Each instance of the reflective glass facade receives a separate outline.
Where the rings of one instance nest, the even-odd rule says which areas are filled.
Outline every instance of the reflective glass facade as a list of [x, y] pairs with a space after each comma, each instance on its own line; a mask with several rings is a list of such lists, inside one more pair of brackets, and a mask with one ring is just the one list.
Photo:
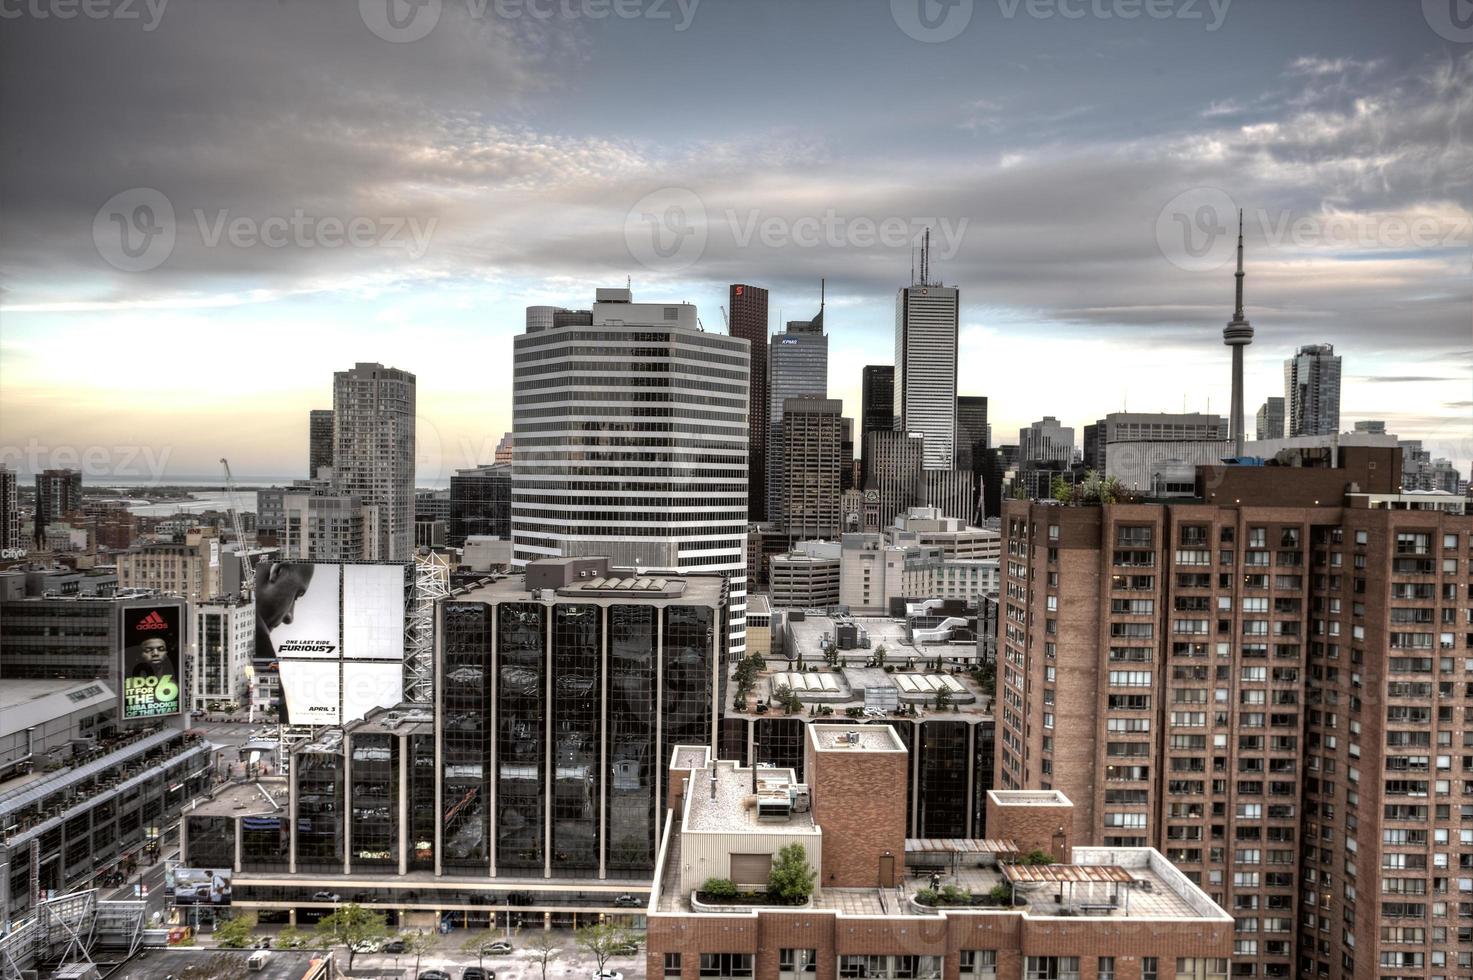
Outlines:
[[968, 836], [968, 772], [970, 760], [969, 724], [962, 721], [926, 721], [920, 725], [919, 766], [919, 792], [916, 836], [930, 838], [959, 838]]
[[353, 871], [397, 869], [400, 852], [398, 836], [399, 817], [398, 806], [399, 794], [400, 738], [389, 734], [355, 734], [350, 737], [350, 802], [351, 824], [350, 852]]
[[[491, 680], [487, 669], [492, 643], [492, 608], [482, 603], [448, 602], [443, 605], [443, 634], [440, 682], [436, 685], [441, 694], [440, 737], [442, 788], [441, 799], [442, 869], [447, 873], [486, 872], [490, 869], [488, 775], [490, 763]], [[421, 812], [417, 805], [414, 810], [417, 827]], [[433, 800], [433, 787], [429, 787], [429, 798]]]
[[663, 637], [663, 697], [661, 703], [663, 719], [663, 738], [659, 756], [661, 769], [668, 763], [675, 745], [705, 745], [712, 741], [712, 701], [714, 694], [712, 678], [712, 644], [715, 626], [712, 608], [673, 606], [664, 610]]
[[656, 827], [655, 788], [661, 781], [665, 763], [655, 753], [656, 709], [656, 609], [646, 605], [612, 605], [606, 610], [608, 643], [607, 694], [609, 779], [605, 803], [608, 838], [606, 860], [609, 873], [643, 872], [653, 867]]
[[336, 752], [301, 751], [294, 756], [294, 776], [297, 786], [296, 854], [298, 871], [342, 872], [344, 833], [342, 817], [344, 806], [342, 756]]
[[500, 873], [540, 874], [544, 872], [546, 739], [544, 719], [547, 695], [545, 641], [548, 610], [538, 603], [503, 603], [497, 610], [497, 667], [498, 671], [496, 764], [497, 770], [496, 822], [498, 830], [496, 864]]
[[552, 869], [554, 875], [587, 876], [599, 871], [598, 834], [600, 791], [602, 659], [602, 610], [596, 605], [560, 604], [553, 608], [553, 682], [550, 688], [554, 766], [552, 829]]

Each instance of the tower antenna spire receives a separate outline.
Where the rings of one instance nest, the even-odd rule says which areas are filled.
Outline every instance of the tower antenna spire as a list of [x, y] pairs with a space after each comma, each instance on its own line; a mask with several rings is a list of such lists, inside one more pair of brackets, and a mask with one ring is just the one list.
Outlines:
[[1239, 231], [1237, 247], [1237, 269], [1235, 275], [1235, 313], [1223, 332], [1224, 343], [1232, 349], [1232, 379], [1230, 417], [1230, 427], [1235, 457], [1240, 458], [1244, 455], [1245, 429], [1243, 366], [1244, 348], [1252, 342], [1254, 331], [1244, 314], [1244, 258], [1243, 211], [1239, 208]]
[[1243, 210], [1239, 208], [1239, 224], [1237, 246], [1237, 267], [1235, 276], [1236, 284], [1236, 297], [1234, 321], [1242, 321], [1244, 317], [1244, 297], [1243, 293], [1245, 276], [1244, 263]]

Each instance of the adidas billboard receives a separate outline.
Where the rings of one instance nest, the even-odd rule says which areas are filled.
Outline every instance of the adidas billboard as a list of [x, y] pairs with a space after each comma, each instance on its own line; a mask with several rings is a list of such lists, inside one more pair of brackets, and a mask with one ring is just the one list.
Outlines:
[[181, 610], [178, 605], [124, 607], [122, 611], [122, 719], [129, 720], [177, 715], [181, 712], [182, 698], [181, 648], [183, 636]]

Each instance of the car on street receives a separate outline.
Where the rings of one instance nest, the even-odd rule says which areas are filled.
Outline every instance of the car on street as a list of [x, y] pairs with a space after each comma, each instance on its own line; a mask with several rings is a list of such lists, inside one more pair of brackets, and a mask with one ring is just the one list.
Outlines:
[[401, 939], [391, 939], [382, 946], [382, 952], [396, 955], [404, 953], [406, 949], [406, 943]]
[[624, 894], [616, 897], [613, 903], [615, 907], [628, 908], [637, 908], [644, 904], [637, 898], [630, 894]]
[[341, 901], [340, 895], [336, 893], [324, 890], [313, 892], [312, 900], [322, 902], [331, 902], [336, 903]]
[[495, 980], [496, 975], [494, 971], [488, 970], [478, 966], [468, 966], [462, 971], [461, 980]]
[[438, 969], [430, 969], [419, 972], [418, 980], [451, 980], [450, 976], [446, 971]]
[[366, 954], [375, 953], [380, 950], [381, 944], [379, 940], [366, 939], [353, 944], [351, 948], [355, 953]]

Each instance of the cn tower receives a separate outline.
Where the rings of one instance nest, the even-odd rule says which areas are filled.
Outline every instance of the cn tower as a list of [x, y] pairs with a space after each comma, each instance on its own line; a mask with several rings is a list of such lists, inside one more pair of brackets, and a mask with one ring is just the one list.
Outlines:
[[1231, 426], [1235, 457], [1242, 457], [1244, 453], [1244, 409], [1243, 380], [1244, 348], [1252, 342], [1253, 328], [1244, 315], [1243, 212], [1239, 210], [1239, 231], [1237, 248], [1236, 301], [1234, 315], [1223, 331], [1224, 344], [1232, 348]]

